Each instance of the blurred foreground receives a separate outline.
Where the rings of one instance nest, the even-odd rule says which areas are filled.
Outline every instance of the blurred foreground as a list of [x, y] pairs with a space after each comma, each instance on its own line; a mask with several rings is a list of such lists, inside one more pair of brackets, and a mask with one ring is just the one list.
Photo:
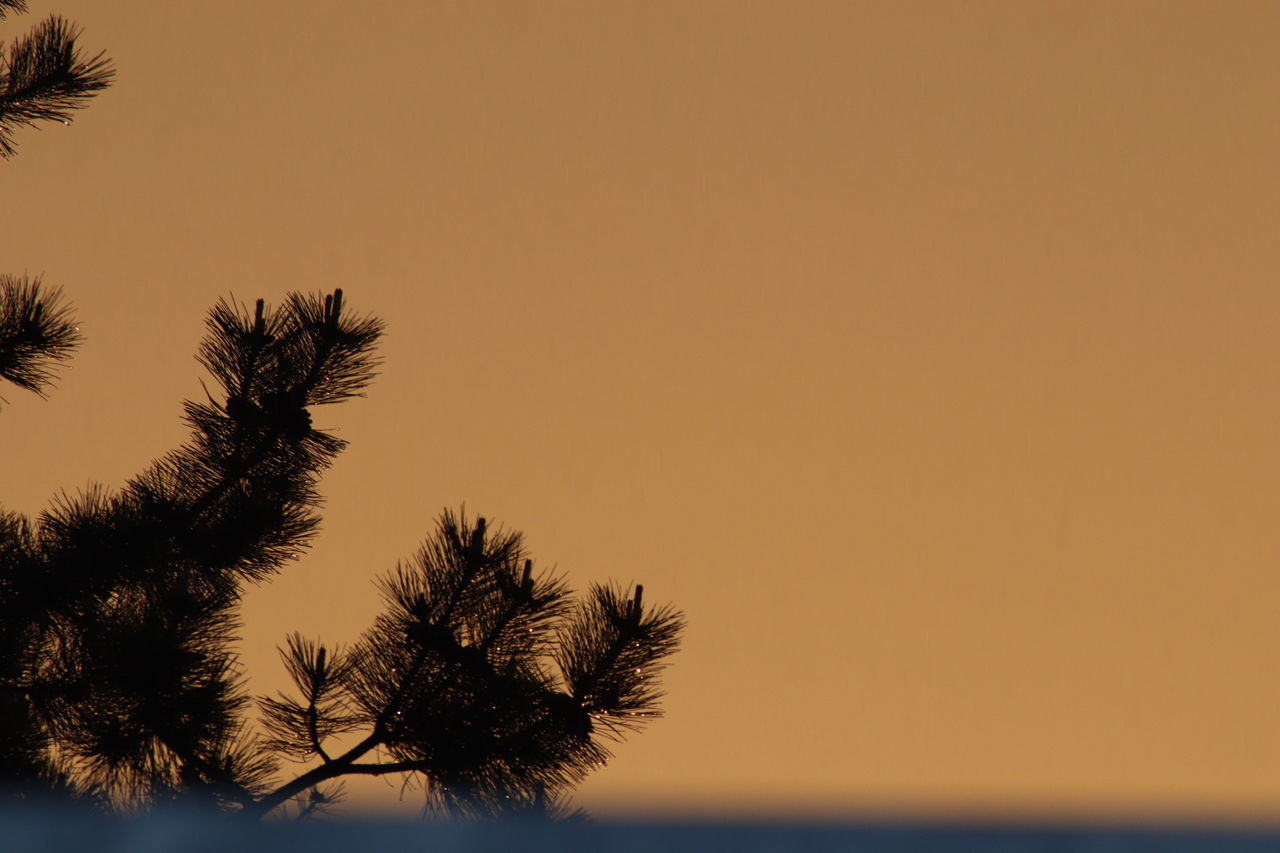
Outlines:
[[57, 853], [92, 850], [108, 853], [160, 853], [166, 851], [261, 853], [346, 853], [374, 849], [483, 852], [544, 851], [548, 853], [658, 851], [665, 853], [761, 853], [777, 851], [962, 851], [1089, 851], [1188, 851], [1272, 851], [1280, 849], [1280, 830], [1255, 831], [1207, 827], [1197, 828], [1051, 826], [920, 823], [750, 822], [545, 822], [433, 823], [363, 820], [251, 823], [223, 817], [171, 813], [133, 820], [97, 818], [55, 810], [27, 809], [0, 812], [0, 849], [37, 853]]

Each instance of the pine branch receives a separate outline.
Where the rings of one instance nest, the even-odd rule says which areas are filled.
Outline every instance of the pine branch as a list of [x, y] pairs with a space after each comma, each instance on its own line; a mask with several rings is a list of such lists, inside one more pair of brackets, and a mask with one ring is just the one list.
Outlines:
[[[296, 555], [315, 529], [316, 481], [344, 443], [310, 427], [306, 400], [355, 394], [370, 374], [371, 351], [381, 327], [378, 321], [343, 318], [336, 298], [296, 297], [279, 312], [258, 311], [255, 317], [215, 313], [204, 349], [218, 349], [247, 374], [233, 389], [249, 388], [266, 415], [257, 421], [232, 415], [227, 404], [186, 405], [193, 440], [158, 461], [114, 496], [98, 490], [57, 503], [41, 516], [36, 538], [45, 570], [62, 581], [44, 604], [59, 638], [46, 652], [47, 682], [66, 686], [44, 695], [41, 712], [82, 781], [120, 806], [172, 795], [197, 795], [246, 808], [267, 792], [271, 751], [243, 735], [240, 720], [245, 702], [230, 646], [242, 583], [266, 577]], [[321, 684], [312, 684], [306, 734], [317, 742], [349, 725]], [[262, 336], [279, 329], [291, 342], [274, 346]]]
[[52, 363], [70, 359], [74, 349], [82, 341], [79, 329], [58, 289], [43, 289], [40, 279], [0, 274], [0, 377], [28, 390], [44, 396], [54, 377]]
[[[342, 684], [346, 698], [358, 711], [349, 712], [351, 720], [359, 716], [372, 728], [368, 736], [345, 754], [327, 761], [284, 785], [248, 813], [264, 814], [310, 787], [338, 775], [419, 772], [437, 778], [444, 764], [451, 768], [458, 763], [458, 739], [480, 704], [504, 704], [507, 714], [522, 713], [537, 703], [516, 698], [512, 691], [527, 693], [545, 688], [544, 680], [510, 664], [517, 651], [541, 648], [538, 642], [512, 636], [520, 625], [527, 636], [536, 624], [542, 633], [549, 633], [549, 619], [520, 618], [544, 608], [549, 616], [563, 611], [564, 585], [552, 578], [533, 578], [531, 562], [523, 561], [520, 534], [489, 530], [483, 519], [470, 526], [465, 517], [446, 512], [440, 520], [436, 535], [423, 544], [411, 564], [399, 566], [381, 585], [389, 607], [355, 650], [352, 664], [333, 682]], [[286, 729], [296, 748], [305, 749], [311, 707], [298, 701], [285, 708], [272, 699], [263, 704], [269, 728]], [[318, 652], [301, 648], [294, 656], [295, 683], [314, 677]], [[389, 749], [394, 757], [388, 762], [361, 765], [357, 760], [379, 746]], [[432, 729], [433, 754], [424, 755], [421, 731]], [[488, 756], [479, 752], [470, 757], [483, 764]]]
[[239, 814], [245, 818], [256, 819], [266, 815], [282, 804], [298, 795], [316, 787], [325, 782], [346, 774], [351, 766], [359, 759], [378, 746], [378, 739], [372, 735], [365, 738], [340, 756], [314, 768], [258, 798], [255, 802], [245, 807]]
[[[222, 393], [184, 407], [193, 437], [112, 495], [101, 489], [58, 500], [32, 524], [20, 516], [0, 514], [0, 731], [0, 786], [7, 773], [36, 778], [117, 809], [143, 808], [165, 800], [201, 801], [254, 819], [294, 800], [298, 819], [326, 808], [338, 795], [325, 785], [343, 776], [402, 774], [427, 781], [427, 809], [454, 817], [563, 812], [562, 796], [610, 756], [599, 737], [616, 738], [659, 713], [658, 673], [677, 644], [684, 618], [668, 608], [644, 607], [642, 592], [595, 586], [584, 604], [575, 604], [563, 579], [535, 570], [520, 533], [447, 511], [417, 553], [380, 582], [387, 607], [356, 645], [344, 651], [291, 635], [281, 653], [298, 695], [259, 699], [267, 740], [248, 735], [242, 715], [247, 701], [232, 646], [242, 585], [268, 577], [305, 546], [316, 525], [317, 479], [345, 443], [312, 427], [308, 408], [358, 396], [372, 376], [381, 321], [346, 316], [340, 290], [326, 297], [291, 295], [280, 309], [219, 302], [198, 355]], [[281, 785], [274, 782], [276, 755], [322, 762]], [[325, 748], [330, 737], [363, 731], [360, 741], [338, 756]], [[26, 293], [22, 316], [30, 327], [38, 294]], [[385, 761], [364, 760], [375, 749], [385, 751]]]
[[209, 330], [198, 357], [226, 392], [225, 402], [187, 403], [187, 420], [193, 429], [193, 442], [157, 462], [150, 471], [131, 483], [126, 491], [136, 500], [165, 507], [181, 516], [185, 538], [214, 574], [231, 569], [235, 576], [257, 581], [271, 574], [306, 544], [318, 521], [310, 511], [319, 504], [317, 478], [346, 443], [313, 428], [306, 405], [339, 400], [362, 392], [378, 362], [372, 353], [383, 326], [378, 319], [341, 316], [341, 291], [324, 298], [292, 294], [281, 311], [269, 311], [260, 299], [252, 316], [233, 303], [220, 301], [209, 317]]
[[648, 720], [662, 715], [657, 705], [662, 693], [657, 677], [665, 666], [665, 661], [676, 649], [684, 624], [682, 615], [666, 607], [644, 610], [642, 597], [644, 588], [636, 585], [634, 593], [595, 584], [588, 600], [568, 623], [561, 636], [557, 662], [577, 702], [610, 733], [616, 736], [624, 730], [635, 730]]
[[[11, 133], [18, 126], [35, 126], [38, 121], [57, 121], [69, 124], [74, 111], [85, 106], [89, 98], [108, 87], [114, 78], [115, 71], [110, 60], [102, 53], [86, 58], [75, 45], [79, 32], [68, 22], [57, 16], [51, 16], [8, 47], [7, 52], [0, 57], [3, 68], [0, 78], [0, 158], [10, 158], [18, 152]], [[11, 3], [11, 8], [22, 10], [21, 6]]]
[[314, 755], [326, 762], [333, 762], [322, 743], [332, 736], [356, 730], [368, 721], [363, 715], [348, 712], [341, 685], [348, 676], [348, 670], [358, 663], [353, 655], [337, 649], [332, 655], [323, 645], [303, 638], [296, 633], [287, 637], [287, 649], [281, 649], [280, 653], [289, 674], [302, 696], [302, 702], [283, 695], [278, 699], [264, 698], [259, 700], [265, 726], [270, 736], [266, 745], [293, 758], [304, 760]]
[[[380, 584], [389, 606], [358, 646], [363, 665], [351, 671], [349, 691], [354, 702], [377, 723], [365, 746], [381, 746], [391, 754], [391, 762], [324, 769], [323, 774], [342, 772], [385, 773], [411, 770], [429, 778], [428, 808], [455, 815], [497, 814], [512, 803], [549, 803], [607, 760], [608, 752], [592, 738], [592, 714], [655, 714], [656, 695], [650, 687], [627, 684], [619, 669], [636, 664], [635, 640], [647, 631], [647, 650], [638, 654], [642, 666], [650, 666], [673, 650], [680, 619], [664, 610], [642, 614], [638, 599], [621, 609], [626, 630], [613, 630], [599, 618], [601, 592], [595, 592], [596, 606], [570, 611], [567, 588], [558, 579], [533, 576], [532, 562], [524, 559], [522, 536], [490, 530], [481, 518], [471, 527], [464, 517], [445, 512], [436, 531], [409, 564], [400, 566]], [[586, 679], [620, 695], [608, 703], [565, 692], [542, 666], [558, 639], [579, 634], [556, 630], [565, 620], [574, 620], [587, 641], [579, 643]], [[615, 725], [608, 719], [605, 730], [616, 736]]]

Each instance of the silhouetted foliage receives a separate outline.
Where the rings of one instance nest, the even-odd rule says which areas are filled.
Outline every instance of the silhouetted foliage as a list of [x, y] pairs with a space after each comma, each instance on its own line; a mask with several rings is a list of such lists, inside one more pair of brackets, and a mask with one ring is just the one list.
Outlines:
[[[11, 133], [20, 125], [33, 126], [39, 120], [69, 121], [71, 111], [84, 106], [87, 99], [108, 86], [115, 72], [102, 53], [84, 60], [75, 43], [78, 34], [67, 22], [53, 15], [6, 49], [0, 41], [0, 158], [12, 157], [17, 150]], [[42, 395], [53, 381], [53, 362], [68, 359], [80, 338], [78, 328], [61, 302], [59, 291], [43, 289], [39, 280], [0, 274], [0, 378]], [[26, 0], [0, 0], [0, 21], [11, 12], [27, 12]]]
[[[684, 624], [680, 613], [643, 604], [642, 590], [596, 586], [576, 601], [562, 578], [535, 568], [519, 533], [447, 510], [417, 553], [380, 581], [387, 608], [363, 637], [345, 648], [290, 635], [281, 654], [296, 692], [258, 699], [263, 726], [254, 730], [236, 656], [237, 607], [246, 585], [269, 580], [306, 547], [317, 526], [318, 478], [346, 443], [313, 426], [310, 409], [361, 395], [374, 374], [381, 320], [350, 315], [340, 290], [326, 297], [291, 294], [278, 309], [220, 301], [210, 314], [198, 357], [215, 382], [205, 401], [184, 404], [191, 438], [112, 494], [100, 489], [57, 500], [35, 519], [0, 513], [0, 779], [12, 797], [63, 797], [110, 810], [138, 810], [168, 801], [197, 802], [255, 818], [290, 805], [297, 815], [312, 814], [339, 798], [338, 780], [347, 775], [405, 774], [424, 782], [428, 810], [451, 816], [489, 816], [511, 812], [562, 813], [565, 794], [609, 756], [606, 745], [659, 715], [659, 674]], [[74, 342], [68, 319], [32, 284], [22, 284], [11, 298], [27, 325], [44, 327], [42, 341]], [[306, 762], [291, 779], [281, 780], [282, 761]], [[40, 385], [27, 353], [26, 385]]]
[[[69, 123], [74, 111], [85, 106], [87, 100], [110, 85], [115, 73], [111, 62], [102, 52], [87, 58], [75, 44], [79, 33], [70, 23], [58, 16], [51, 15], [26, 34], [0, 50], [0, 158], [10, 158], [18, 152], [12, 133], [18, 126], [34, 126], [42, 120]], [[10, 11], [23, 12], [27, 11], [25, 0], [0, 0], [0, 19], [4, 19]]]
[[72, 351], [80, 340], [80, 333], [58, 290], [43, 289], [39, 278], [18, 277], [0, 274], [0, 378], [42, 395], [53, 382], [52, 363], [70, 358]]

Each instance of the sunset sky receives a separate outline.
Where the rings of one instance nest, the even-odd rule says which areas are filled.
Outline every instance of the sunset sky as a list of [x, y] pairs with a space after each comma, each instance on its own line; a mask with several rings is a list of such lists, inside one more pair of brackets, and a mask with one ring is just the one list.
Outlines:
[[[60, 491], [120, 484], [185, 437], [180, 401], [203, 396], [194, 353], [213, 302], [343, 288], [352, 310], [386, 318], [385, 364], [368, 397], [312, 413], [352, 445], [324, 480], [325, 524], [309, 555], [245, 601], [243, 657], [255, 693], [285, 686], [275, 647], [294, 629], [335, 643], [354, 640], [379, 610], [373, 579], [412, 553], [442, 508], [460, 506], [525, 532], [533, 554], [575, 582], [633, 581], [687, 612], [690, 628], [667, 676], [667, 714], [580, 789], [576, 802], [595, 812], [883, 814], [1280, 816], [1280, 69], [1280, 4], [1263, 2], [560, 0], [307, 0], [32, 0], [32, 13], [0, 23], [6, 41], [55, 11], [81, 25], [85, 47], [114, 57], [118, 80], [70, 125], [18, 131], [21, 154], [0, 166], [0, 272], [39, 275], [74, 301], [86, 342], [47, 402], [10, 386], [0, 418], [5, 508], [36, 514]], [[420, 796], [377, 781], [354, 790], [358, 805], [416, 809]]]

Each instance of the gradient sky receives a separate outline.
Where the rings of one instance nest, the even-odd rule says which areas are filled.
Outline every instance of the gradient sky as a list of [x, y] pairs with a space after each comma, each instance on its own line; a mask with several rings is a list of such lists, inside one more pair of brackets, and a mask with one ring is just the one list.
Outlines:
[[[245, 603], [244, 659], [257, 693], [284, 686], [274, 648], [291, 631], [352, 641], [379, 609], [372, 579], [412, 553], [442, 507], [460, 505], [526, 532], [533, 554], [576, 582], [633, 581], [687, 611], [691, 628], [668, 676], [667, 714], [580, 789], [578, 803], [598, 812], [645, 809], [1111, 815], [1141, 813], [1280, 817], [1280, 442], [1280, 239], [1280, 5], [1262, 2], [826, 2], [711, 0], [551, 2], [32, 0], [32, 14], [0, 24], [9, 39], [54, 10], [82, 25], [84, 45], [115, 57], [119, 80], [70, 126], [20, 131], [21, 155], [0, 167], [0, 268], [66, 288], [87, 340], [48, 402], [10, 388], [0, 423], [6, 507], [35, 514], [60, 490], [121, 483], [185, 437], [179, 402], [202, 394], [194, 352], [213, 301], [345, 288], [351, 308], [388, 319], [384, 370], [366, 398], [313, 413], [353, 444], [325, 479], [326, 521], [309, 556]], [[357, 800], [395, 805], [398, 789], [374, 782]]]

